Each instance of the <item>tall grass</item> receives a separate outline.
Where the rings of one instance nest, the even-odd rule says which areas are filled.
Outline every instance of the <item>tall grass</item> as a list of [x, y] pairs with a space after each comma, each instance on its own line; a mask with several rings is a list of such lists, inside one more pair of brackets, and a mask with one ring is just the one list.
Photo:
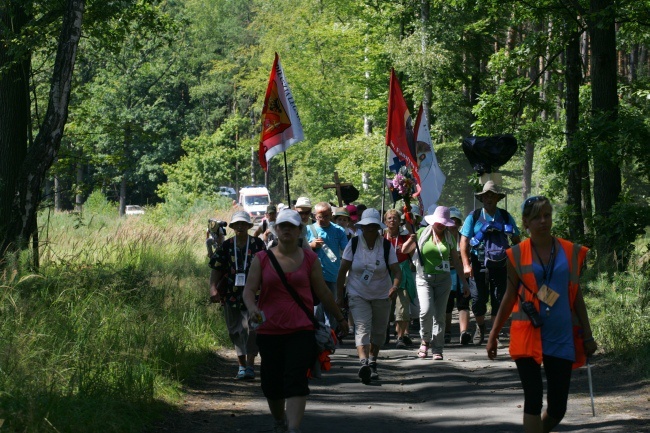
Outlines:
[[207, 270], [204, 244], [207, 219], [213, 212], [204, 212], [181, 221], [161, 223], [154, 210], [149, 218], [120, 219], [110, 212], [78, 215], [60, 213], [50, 215], [48, 227], [40, 231], [45, 244], [41, 254], [41, 267], [37, 274], [26, 273], [19, 264], [27, 261], [21, 257], [7, 261], [0, 277], [0, 418], [5, 420], [1, 431], [40, 432], [86, 432], [90, 431], [137, 432], [178, 399], [182, 383], [209, 354], [227, 341], [225, 326], [215, 307], [207, 304]]
[[615, 359], [624, 365], [626, 369], [636, 373], [641, 377], [650, 379], [650, 314], [650, 274], [647, 264], [643, 263], [643, 255], [637, 252], [638, 260], [632, 260], [630, 269], [625, 272], [613, 272], [587, 276], [587, 281], [584, 287], [586, 301], [594, 334], [606, 355]]

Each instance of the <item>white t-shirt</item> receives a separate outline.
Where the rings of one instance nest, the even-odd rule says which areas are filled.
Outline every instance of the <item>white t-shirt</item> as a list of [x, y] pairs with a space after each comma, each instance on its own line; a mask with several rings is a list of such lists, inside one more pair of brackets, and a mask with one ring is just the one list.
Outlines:
[[[393, 282], [390, 276], [384, 260], [383, 237], [378, 237], [373, 250], [369, 250], [365, 243], [363, 236], [359, 236], [359, 241], [357, 245], [356, 253], [353, 257], [352, 250], [352, 241], [350, 241], [343, 252], [342, 259], [352, 262], [351, 268], [348, 274], [347, 287], [347, 291], [350, 296], [358, 296], [367, 300], [384, 299], [388, 298], [388, 294]], [[389, 266], [398, 262], [395, 249], [391, 246], [388, 258]], [[369, 283], [364, 282], [363, 278], [366, 271], [371, 272], [373, 276], [369, 279]]]

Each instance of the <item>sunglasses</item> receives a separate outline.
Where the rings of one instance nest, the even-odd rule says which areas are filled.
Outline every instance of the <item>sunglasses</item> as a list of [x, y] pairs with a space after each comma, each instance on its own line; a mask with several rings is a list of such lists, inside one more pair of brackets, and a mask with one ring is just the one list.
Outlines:
[[548, 201], [548, 199], [544, 196], [541, 195], [537, 196], [532, 196], [526, 199], [522, 205], [522, 212], [526, 209], [533, 205], [535, 203], [541, 201]]

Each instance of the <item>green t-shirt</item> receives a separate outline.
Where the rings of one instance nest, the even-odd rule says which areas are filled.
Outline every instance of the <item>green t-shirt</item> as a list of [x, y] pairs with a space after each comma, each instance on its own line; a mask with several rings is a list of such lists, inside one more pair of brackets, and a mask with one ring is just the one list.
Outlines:
[[[450, 250], [456, 250], [456, 242], [448, 242], [448, 237], [450, 241], [454, 237], [443, 233], [441, 242], [435, 242], [433, 230], [421, 249], [424, 262], [424, 273], [429, 274], [441, 274], [447, 272], [439, 268], [443, 260], [450, 262]], [[425, 228], [422, 228], [417, 232], [418, 240], [419, 241]]]

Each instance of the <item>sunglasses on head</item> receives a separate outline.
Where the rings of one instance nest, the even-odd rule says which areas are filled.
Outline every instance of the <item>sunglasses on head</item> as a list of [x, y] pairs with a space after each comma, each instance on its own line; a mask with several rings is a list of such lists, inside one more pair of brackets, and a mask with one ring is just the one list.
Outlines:
[[539, 201], [548, 201], [548, 199], [544, 196], [540, 195], [538, 196], [532, 196], [526, 199], [523, 204], [522, 207], [522, 212], [526, 209], [533, 205], [535, 203]]

